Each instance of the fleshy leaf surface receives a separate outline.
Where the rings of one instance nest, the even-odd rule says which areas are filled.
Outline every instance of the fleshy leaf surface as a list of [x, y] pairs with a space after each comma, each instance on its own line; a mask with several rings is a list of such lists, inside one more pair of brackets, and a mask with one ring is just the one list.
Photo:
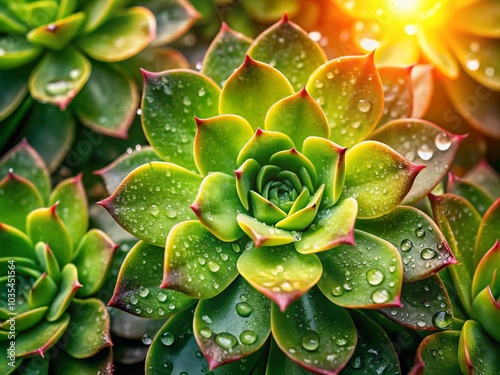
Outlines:
[[22, 66], [33, 60], [42, 53], [42, 49], [31, 44], [27, 40], [24, 36], [12, 34], [4, 35], [0, 38], [0, 47], [4, 52], [0, 58], [0, 69], [10, 69]]
[[371, 218], [380, 216], [390, 211], [400, 204], [409, 191], [415, 178], [423, 167], [412, 163], [407, 160], [391, 148], [381, 143], [374, 141], [365, 141], [354, 146], [346, 152], [346, 173], [344, 189], [341, 198], [353, 197], [358, 201], [358, 218]]
[[[288, 307], [287, 312], [280, 312], [277, 305], [272, 305], [271, 320], [273, 336], [281, 350], [291, 359], [307, 369], [324, 375], [336, 374], [346, 365], [353, 353], [357, 342], [357, 335], [354, 323], [345, 309], [329, 302], [318, 289], [314, 288]], [[328, 316], [328, 319], [313, 319], [316, 317]]]
[[[472, 203], [482, 217], [494, 202], [493, 198], [486, 190], [479, 186], [471, 182], [458, 177], [450, 173], [448, 175], [448, 180], [446, 188], [446, 192], [452, 194], [460, 196]], [[493, 243], [495, 239], [493, 239]]]
[[323, 266], [323, 273], [318, 283], [318, 287], [328, 299], [338, 305], [350, 308], [378, 308], [390, 306], [398, 306], [400, 302], [400, 294], [403, 278], [402, 264], [395, 247], [388, 242], [367, 233], [356, 230], [354, 236], [356, 245], [341, 245], [332, 250], [318, 254]]
[[0, 98], [2, 98], [0, 105], [0, 120], [3, 120], [13, 113], [21, 103], [27, 92], [27, 85], [28, 73], [24, 66], [19, 68], [0, 71], [0, 79], [3, 84], [0, 90]]
[[500, 237], [500, 199], [499, 197], [483, 216], [480, 225], [477, 235], [474, 251], [474, 264], [478, 264], [483, 257], [490, 249]]
[[496, 289], [495, 284], [499, 281], [498, 277], [500, 276], [500, 243], [497, 239], [496, 241], [489, 251], [481, 258], [476, 267], [472, 283], [472, 297], [473, 299], [488, 286], [490, 286], [494, 289]]
[[379, 74], [383, 85], [384, 101], [384, 108], [382, 117], [379, 121], [379, 125], [383, 125], [392, 120], [411, 117], [413, 104], [413, 95], [412, 78], [411, 73], [414, 65], [408, 67], [382, 66], [377, 68]]
[[18, 229], [12, 226], [2, 223], [0, 225], [0, 247], [2, 250], [2, 257], [17, 257], [26, 258], [30, 259], [35, 260], [37, 259], [34, 250], [33, 244], [31, 240], [25, 233]]
[[78, 280], [78, 272], [74, 264], [69, 263], [64, 266], [61, 271], [61, 280], [58, 292], [51, 304], [47, 313], [46, 319], [50, 322], [53, 322], [59, 319], [65, 312], [73, 300], [73, 298], [80, 287], [82, 287]]
[[40, 26], [31, 30], [27, 35], [27, 39], [34, 45], [44, 47], [51, 49], [60, 50], [64, 48], [79, 32], [85, 20], [86, 16], [83, 12], [77, 12], [67, 17], [55, 21], [45, 25]]
[[111, 214], [120, 225], [135, 236], [147, 242], [163, 246], [166, 240], [168, 232], [174, 225], [182, 221], [196, 218], [188, 206], [194, 201], [201, 181], [201, 177], [177, 165], [161, 162], [151, 162], [138, 168], [131, 172], [112, 195], [101, 203]]
[[166, 318], [193, 305], [195, 301], [183, 294], [173, 290], [165, 289], [159, 289], [163, 271], [164, 249], [139, 241], [127, 255], [120, 270], [114, 293], [108, 305], [118, 308], [131, 314], [147, 318], [161, 319]]
[[285, 134], [280, 132], [266, 131], [258, 128], [252, 137], [241, 150], [238, 156], [237, 163], [239, 165], [243, 164], [248, 159], [253, 159], [259, 163], [262, 166], [266, 165], [273, 154], [279, 151], [288, 150], [294, 147], [293, 141]]
[[288, 244], [293, 242], [296, 240], [296, 236], [291, 232], [277, 228], [271, 225], [268, 225], [248, 215], [239, 213], [237, 216], [237, 221], [239, 226], [254, 243], [256, 247], [267, 246], [276, 246]]
[[142, 117], [143, 128], [146, 137], [157, 153], [166, 160], [184, 167], [194, 172], [198, 171], [192, 156], [196, 127], [194, 117], [207, 118], [218, 115], [217, 109], [220, 90], [212, 80], [194, 71], [182, 70], [172, 70], [160, 73], [143, 72], [145, 81], [141, 108], [143, 112]]
[[291, 244], [288, 245], [254, 248], [244, 252], [240, 257], [237, 264], [238, 271], [252, 286], [278, 304], [281, 311], [285, 311], [290, 304], [305, 293], [317, 283], [321, 276], [322, 270], [322, 266], [318, 257], [314, 254], [300, 254], [296, 252]]
[[196, 309], [193, 324], [193, 328], [196, 339], [209, 364], [209, 368], [213, 369], [223, 364], [236, 361], [253, 353], [263, 346], [270, 333], [270, 314], [271, 304], [270, 300], [256, 290], [241, 277], [239, 277], [217, 297], [200, 301]]
[[[460, 331], [451, 331], [440, 332], [426, 337], [419, 346], [416, 355], [416, 363], [408, 375], [420, 375], [436, 373], [447, 375], [453, 375], [461, 373], [457, 356]], [[436, 355], [437, 352], [441, 355]]]

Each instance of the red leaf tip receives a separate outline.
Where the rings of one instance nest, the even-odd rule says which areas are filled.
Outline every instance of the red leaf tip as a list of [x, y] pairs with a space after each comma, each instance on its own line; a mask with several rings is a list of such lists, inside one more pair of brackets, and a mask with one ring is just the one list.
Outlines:
[[190, 206], [191, 209], [198, 218], [201, 214], [201, 210], [200, 205], [196, 202]]
[[287, 13], [286, 10], [283, 14], [283, 15], [280, 21], [282, 23], [287, 23], [289, 22], [289, 18]]
[[243, 65], [244, 66], [252, 65], [256, 65], [256, 61], [253, 59], [247, 54], [245, 57], [245, 59]]
[[202, 119], [195, 116], [194, 115], [194, 119], [196, 123], [197, 128], [198, 128], [206, 121]]
[[262, 135], [264, 131], [259, 127], [258, 127], [255, 133], [255, 136], [260, 136]]
[[235, 177], [239, 180], [240, 180], [243, 174], [243, 171], [238, 169], [239, 170], [234, 170]]
[[52, 215], [56, 215], [56, 210], [60, 202], [61, 201], [58, 201], [50, 208], [50, 212]]

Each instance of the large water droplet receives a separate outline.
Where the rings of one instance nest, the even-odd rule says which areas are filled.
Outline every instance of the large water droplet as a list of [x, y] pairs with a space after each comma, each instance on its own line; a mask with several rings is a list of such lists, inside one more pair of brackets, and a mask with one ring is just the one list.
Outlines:
[[336, 286], [332, 288], [332, 294], [335, 296], [341, 296], [344, 292], [343, 288], [340, 286]]
[[239, 337], [241, 342], [246, 345], [250, 345], [256, 342], [257, 340], [257, 334], [254, 332], [250, 330], [246, 330], [242, 332]]
[[159, 292], [157, 295], [157, 297], [158, 301], [163, 302], [167, 299], [167, 294], [163, 292]]
[[238, 304], [237, 302], [236, 309], [237, 313], [242, 317], [246, 317], [250, 316], [253, 310], [251, 306], [248, 303], [244, 302], [239, 302]]
[[199, 330], [200, 337], [201, 336], [208, 339], [211, 337], [212, 337], [213, 333], [211, 329], [207, 327], [204, 327]]
[[372, 285], [379, 285], [384, 279], [384, 274], [378, 269], [375, 268], [368, 270], [366, 274], [366, 278], [369, 284]]
[[141, 286], [139, 289], [139, 295], [142, 297], [146, 297], [149, 293], [149, 289]]
[[149, 211], [149, 212], [152, 216], [157, 217], [159, 214], [160, 210], [157, 205], [154, 205], [154, 204], [150, 206]]
[[358, 109], [362, 112], [364, 113], [368, 112], [371, 108], [371, 102], [367, 100], [359, 100], [358, 105]]
[[406, 252], [411, 250], [413, 246], [412, 242], [408, 239], [406, 239], [402, 241], [400, 247], [403, 252]]
[[453, 319], [452, 315], [447, 312], [443, 311], [437, 313], [432, 317], [432, 321], [435, 327], [439, 329], [445, 329], [450, 327], [453, 321]]
[[320, 342], [320, 337], [318, 333], [314, 331], [310, 330], [307, 330], [302, 337], [302, 346], [305, 350], [312, 351], [316, 350], [319, 346]]
[[433, 151], [430, 147], [430, 146], [425, 143], [419, 147], [417, 152], [418, 152], [419, 157], [423, 160], [426, 161], [431, 159], [433, 155]]
[[388, 291], [384, 289], [378, 289], [373, 292], [371, 296], [372, 301], [379, 304], [387, 302], [389, 300], [390, 296]]
[[424, 248], [421, 252], [421, 258], [425, 260], [429, 260], [437, 256], [437, 252], [430, 248]]
[[228, 350], [233, 348], [234, 347], [238, 344], [238, 341], [236, 337], [229, 333], [225, 332], [217, 334], [214, 340], [218, 346], [219, 346], [224, 349]]
[[207, 315], [203, 315], [201, 318], [203, 322], [207, 323], [208, 324], [212, 324], [213, 322], [211, 318]]
[[148, 335], [150, 334], [145, 334], [142, 336], [142, 340], [143, 344], [148, 345], [150, 345], [152, 342], [152, 338]]
[[138, 299], [136, 294], [134, 293], [135, 294], [131, 294], [129, 300], [132, 305], [134, 305], [138, 303]]
[[60, 80], [55, 80], [48, 82], [45, 86], [45, 92], [50, 95], [53, 96], [65, 95], [66, 94], [73, 88], [73, 83], [67, 80], [59, 79]]
[[425, 235], [425, 230], [422, 228], [417, 228], [415, 231], [415, 235], [420, 238], [424, 237]]
[[451, 138], [444, 132], [439, 132], [435, 137], [435, 144], [438, 150], [445, 151], [449, 149], [452, 143]]
[[169, 332], [166, 332], [162, 334], [160, 338], [161, 341], [164, 345], [169, 346], [173, 344], [174, 340], [175, 339], [173, 334]]
[[217, 272], [220, 268], [219, 264], [215, 262], [210, 260], [208, 263], [208, 267], [211, 272]]

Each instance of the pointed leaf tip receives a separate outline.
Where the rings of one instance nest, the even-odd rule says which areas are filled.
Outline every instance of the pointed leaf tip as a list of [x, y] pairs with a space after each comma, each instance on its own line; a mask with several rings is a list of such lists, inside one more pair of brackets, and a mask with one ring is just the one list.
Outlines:
[[58, 202], [55, 202], [53, 206], [52, 206], [50, 210], [51, 214], [52, 215], [56, 215], [56, 210], [60, 202], [61, 201], [56, 201]]
[[263, 130], [259, 127], [258, 127], [255, 133], [256, 136], [261, 136], [263, 134]]
[[287, 13], [286, 10], [283, 14], [283, 15], [280, 22], [283, 23], [287, 23], [289, 22], [289, 18]]

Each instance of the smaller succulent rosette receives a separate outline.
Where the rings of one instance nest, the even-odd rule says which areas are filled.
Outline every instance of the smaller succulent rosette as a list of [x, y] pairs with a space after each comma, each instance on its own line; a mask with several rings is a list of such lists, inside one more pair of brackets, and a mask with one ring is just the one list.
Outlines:
[[[158, 318], [175, 314], [158, 333], [149, 351], [145, 371], [158, 374], [166, 367], [172, 371], [198, 372], [210, 369], [247, 374], [260, 366], [274, 374], [282, 371], [279, 363], [296, 372], [305, 370], [332, 375], [360, 360], [367, 361], [367, 371], [378, 368], [376, 362], [369, 360], [370, 352], [390, 348], [384, 363], [394, 373], [402, 372], [393, 345], [378, 323], [355, 309], [370, 309], [381, 320], [391, 319], [415, 329], [433, 330], [446, 328], [435, 324], [437, 314], [451, 316], [451, 304], [437, 272], [455, 261], [446, 240], [430, 217], [416, 208], [400, 205], [404, 199], [419, 200], [435, 187], [447, 169], [439, 164], [451, 161], [461, 138], [421, 120], [391, 121], [390, 114], [384, 117], [384, 100], [382, 80], [373, 62], [373, 55], [326, 60], [322, 49], [286, 17], [252, 41], [224, 26], [203, 61], [202, 73], [186, 70], [172, 70], [159, 73], [144, 72], [143, 129], [152, 147], [124, 157], [100, 172], [113, 194], [101, 203], [121, 226], [141, 240], [125, 258], [110, 305], [143, 317]], [[411, 162], [384, 142], [397, 144], [396, 127], [408, 141], [402, 148], [419, 164]], [[421, 299], [410, 305], [410, 296], [422, 294], [427, 289], [440, 301], [426, 307]], [[436, 154], [422, 160], [418, 154], [417, 135]], [[430, 181], [416, 182], [425, 165], [431, 165]], [[450, 142], [440, 151], [434, 144], [438, 135]]]
[[4, 176], [0, 181], [0, 266], [2, 270], [0, 310], [0, 346], [4, 354], [0, 362], [1, 373], [25, 373], [36, 370], [43, 374], [48, 374], [49, 364], [58, 373], [64, 374], [81, 365], [84, 358], [87, 366], [83, 373], [112, 373], [111, 340], [109, 330], [109, 317], [104, 303], [94, 297], [101, 287], [110, 268], [116, 246], [106, 234], [96, 229], [87, 230], [88, 224], [87, 202], [81, 179], [81, 175], [61, 181], [52, 191], [47, 170], [40, 157], [24, 140], [2, 158], [0, 162], [0, 175]]
[[500, 177], [484, 160], [463, 178], [449, 176], [446, 194], [431, 197], [432, 206], [436, 220], [448, 240], [459, 263], [439, 272], [449, 292], [453, 306], [454, 316], [452, 330], [433, 334], [425, 338], [419, 346], [416, 356], [416, 363], [410, 374], [471, 374], [475, 373], [494, 374], [500, 372], [500, 361], [497, 355], [500, 349], [500, 332], [498, 328], [500, 321], [500, 284], [498, 274], [500, 267]]

